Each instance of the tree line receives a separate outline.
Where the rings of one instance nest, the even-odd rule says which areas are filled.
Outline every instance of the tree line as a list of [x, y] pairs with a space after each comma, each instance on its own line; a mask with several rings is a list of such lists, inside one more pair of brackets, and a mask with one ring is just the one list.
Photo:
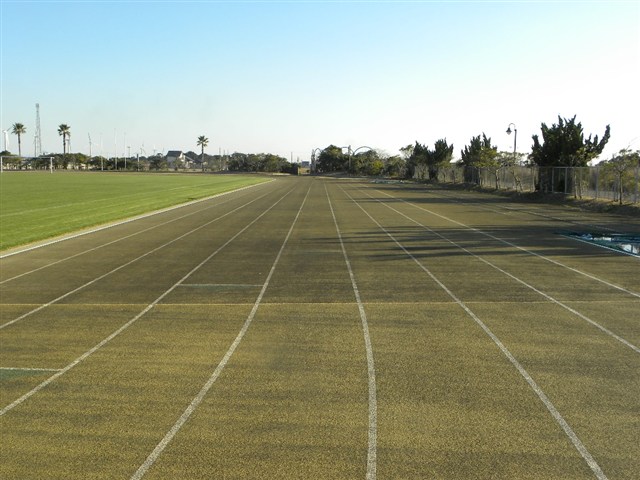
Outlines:
[[[472, 138], [460, 151], [460, 158], [455, 164], [462, 168], [463, 181], [467, 183], [479, 183], [477, 169], [493, 171], [497, 177], [499, 170], [520, 165], [539, 167], [537, 189], [544, 191], [558, 191], [558, 185], [552, 185], [554, 181], [571, 182], [570, 178], [559, 177], [549, 174], [551, 167], [584, 167], [600, 155], [610, 138], [610, 125], [606, 126], [603, 137], [589, 135], [586, 139], [581, 122], [576, 122], [576, 116], [568, 119], [558, 116], [558, 122], [551, 125], [541, 123], [541, 137], [533, 134], [531, 152], [528, 156], [515, 152], [500, 152], [484, 132]], [[187, 161], [183, 165], [176, 163], [169, 165], [164, 155], [140, 156], [134, 158], [91, 156], [67, 152], [71, 131], [69, 125], [61, 124], [58, 128], [58, 133], [62, 138], [63, 153], [31, 160], [31, 168], [72, 168], [114, 170], [179, 170], [186, 167], [212, 171], [266, 172], [297, 173], [299, 166], [283, 157], [269, 153], [249, 154], [236, 152], [230, 155], [209, 155], [204, 152], [209, 140], [204, 134], [197, 138], [196, 145], [200, 147], [200, 153], [190, 151], [185, 154]], [[317, 157], [313, 154], [312, 167], [316, 173], [346, 172], [355, 175], [381, 176], [437, 181], [440, 171], [452, 165], [454, 146], [441, 137], [431, 146], [418, 142], [399, 148], [400, 155], [389, 156], [380, 151], [366, 147], [360, 147], [354, 151], [331, 145], [321, 150]], [[623, 150], [611, 159], [604, 162], [610, 170], [625, 172], [638, 166], [639, 151]], [[27, 132], [22, 123], [15, 123], [10, 131], [18, 137], [19, 157], [21, 157], [21, 136]], [[3, 152], [5, 165], [20, 164], [20, 158], [10, 156], [9, 152]]]
[[[569, 119], [558, 116], [558, 122], [551, 125], [541, 124], [541, 138], [537, 134], [532, 136], [533, 144], [529, 155], [513, 152], [500, 151], [484, 133], [474, 136], [460, 151], [460, 159], [454, 164], [462, 168], [463, 181], [467, 183], [479, 183], [478, 168], [494, 172], [497, 178], [499, 170], [522, 165], [539, 167], [536, 188], [541, 191], [558, 191], [558, 185], [552, 185], [553, 181], [571, 182], [571, 179], [550, 175], [550, 167], [585, 167], [600, 155], [610, 139], [610, 128], [608, 124], [601, 138], [590, 135], [585, 138], [584, 129], [575, 116]], [[328, 146], [313, 158], [315, 170], [319, 173], [342, 172], [358, 175], [385, 175], [422, 180], [437, 181], [441, 171], [452, 166], [454, 146], [442, 137], [431, 146], [416, 142], [399, 149], [401, 156], [385, 156], [380, 152], [371, 150], [354, 155], [335, 145]], [[640, 151], [622, 150], [611, 159], [603, 163], [611, 170], [615, 164], [618, 171], [625, 172], [639, 166]]]
[[[264, 172], [297, 174], [299, 166], [280, 156], [268, 153], [250, 154], [236, 152], [230, 155], [209, 155], [204, 152], [209, 143], [209, 139], [204, 135], [199, 135], [195, 144], [201, 148], [200, 154], [190, 151], [185, 153], [185, 160], [169, 163], [167, 156], [160, 154], [154, 154], [153, 156], [119, 157], [88, 156], [81, 153], [68, 153], [67, 149], [70, 141], [71, 129], [68, 124], [61, 124], [58, 128], [58, 134], [62, 137], [63, 149], [63, 154], [56, 153], [44, 155], [38, 158], [29, 159], [28, 167], [36, 169], [70, 169], [115, 170], [138, 171], [142, 170], [155, 171], [182, 170], [186, 168], [213, 171], [229, 170], [243, 172]], [[6, 151], [0, 153], [4, 157], [4, 166], [16, 168], [21, 168], [24, 162], [21, 153], [21, 136], [26, 133], [26, 127], [20, 123], [15, 123], [10, 131], [18, 137], [19, 153], [17, 157]]]

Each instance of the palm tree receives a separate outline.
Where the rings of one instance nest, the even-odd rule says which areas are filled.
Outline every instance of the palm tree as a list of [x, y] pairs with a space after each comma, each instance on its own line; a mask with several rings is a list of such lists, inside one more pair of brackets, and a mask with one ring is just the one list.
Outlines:
[[59, 124], [58, 131], [59, 135], [63, 137], [63, 155], [66, 155], [67, 138], [70, 138], [70, 126], [69, 126], [65, 124], [61, 124], [60, 126]]
[[197, 144], [199, 146], [201, 146], [201, 162], [203, 172], [205, 170], [204, 155], [204, 148], [208, 145], [209, 141], [209, 139], [205, 137], [207, 136], [202, 135], [198, 137]]
[[19, 155], [20, 158], [21, 156], [21, 135], [26, 133], [26, 128], [23, 124], [19, 123], [15, 123], [12, 127], [12, 133], [16, 135], [17, 135], [18, 139]]

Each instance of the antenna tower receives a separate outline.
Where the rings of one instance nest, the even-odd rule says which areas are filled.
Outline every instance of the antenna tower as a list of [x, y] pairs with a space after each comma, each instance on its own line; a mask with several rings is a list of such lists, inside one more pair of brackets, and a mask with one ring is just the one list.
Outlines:
[[40, 118], [39, 107], [39, 103], [36, 103], [36, 120], [34, 138], [34, 157], [39, 157], [42, 153], [41, 137]]

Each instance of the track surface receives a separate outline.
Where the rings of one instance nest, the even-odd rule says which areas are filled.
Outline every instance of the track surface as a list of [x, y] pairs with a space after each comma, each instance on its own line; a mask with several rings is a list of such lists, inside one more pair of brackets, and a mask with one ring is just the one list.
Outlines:
[[0, 260], [0, 380], [0, 478], [381, 478], [637, 478], [640, 463], [640, 259], [565, 238], [558, 231], [620, 231], [640, 233], [640, 220], [584, 213], [564, 207], [516, 204], [497, 197], [409, 186], [317, 178], [283, 179]]

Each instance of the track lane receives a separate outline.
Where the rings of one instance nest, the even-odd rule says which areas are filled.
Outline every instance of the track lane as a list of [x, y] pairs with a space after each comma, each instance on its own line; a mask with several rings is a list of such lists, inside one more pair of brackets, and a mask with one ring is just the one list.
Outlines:
[[[226, 215], [256, 199], [250, 196], [248, 200], [244, 191], [229, 200], [223, 197], [212, 200], [212, 205], [192, 205], [142, 219], [54, 245], [7, 258], [1, 261], [3, 276], [14, 279], [3, 283], [0, 288], [4, 303], [34, 303], [46, 295], [55, 298], [123, 264], [123, 258], [141, 256], [176, 238], [182, 233], [198, 228], [204, 223], [202, 213], [209, 221]], [[98, 251], [93, 250], [97, 243], [107, 245]], [[268, 188], [262, 193], [267, 193], [273, 188]], [[34, 274], [23, 274], [35, 270]]]
[[[523, 222], [517, 219], [511, 221], [506, 225], [508, 234], [516, 237], [512, 240], [503, 238], [488, 231], [483, 230], [482, 224], [477, 225], [475, 220], [469, 224], [456, 220], [453, 216], [463, 214], [467, 218], [482, 218], [474, 215], [469, 216], [468, 210], [451, 210], [455, 215], [436, 212], [415, 202], [393, 197], [389, 194], [376, 189], [379, 192], [400, 202], [409, 205], [443, 221], [450, 226], [460, 227], [472, 234], [490, 239], [510, 248], [515, 249], [550, 263], [555, 266], [567, 269], [575, 273], [630, 295], [636, 298], [640, 298], [640, 282], [633, 266], [640, 262], [640, 258], [630, 258], [625, 255], [617, 255], [610, 251], [604, 250], [594, 246], [585, 245], [555, 234], [553, 227], [549, 227], [548, 223], [539, 223], [533, 228], [523, 228]], [[575, 257], [577, 252], [592, 251], [604, 256], [609, 260], [624, 267], [621, 272], [634, 272], [634, 275], [626, 275], [622, 278], [629, 283], [628, 289], [624, 284], [620, 285], [620, 278], [609, 279], [601, 273], [595, 274], [580, 269], [564, 263], [568, 257], [563, 255], [564, 251], [551, 251], [551, 255], [545, 255], [544, 246], [555, 249], [570, 245], [571, 249], [568, 253]], [[515, 244], [513, 240], [524, 243], [531, 243], [535, 246], [531, 249]], [[484, 221], [484, 224], [501, 225], [492, 218], [488, 221]], [[551, 256], [561, 256], [560, 260], [556, 260]], [[612, 268], [608, 267], [607, 272], [610, 276]], [[621, 270], [613, 270], [619, 275]], [[541, 250], [540, 253], [534, 250]], [[640, 229], [640, 225], [636, 228]]]
[[[80, 349], [84, 352], [65, 366], [60, 366], [61, 370], [0, 410], [0, 415], [3, 415], [36, 393], [40, 390], [97, 351], [151, 310], [194, 272], [233, 241], [237, 237], [274, 207], [292, 191], [288, 189], [283, 196], [279, 196], [273, 204], [246, 223], [231, 239], [227, 238], [221, 245], [216, 245], [214, 253], [209, 255], [194, 267], [192, 263], [187, 272], [179, 272], [180, 278], [167, 288], [165, 287], [162, 292], [157, 298], [147, 305], [143, 304], [134, 309], [138, 312], [133, 318], [122, 319], [123, 324], [88, 350], [84, 351], [87, 345], [87, 338], [81, 338], [81, 342], [75, 342], [74, 330], [86, 323], [82, 318], [72, 318], [80, 323], [71, 321], [70, 329], [65, 332], [60, 332], [48, 325], [48, 329], [54, 337], [61, 337], [73, 345], [63, 349], [68, 357], [75, 358], [74, 351]], [[2, 331], [2, 341], [3, 349], [2, 362], [13, 362], [15, 357], [25, 348], [30, 351], [32, 356], [44, 361], [42, 349], [34, 349], [29, 343], [24, 341], [20, 323], [11, 323], [9, 328]], [[121, 317], [131, 309], [123, 309], [117, 308], [116, 313]], [[42, 306], [32, 312], [37, 314], [49, 307], [51, 303]], [[96, 328], [97, 332], [91, 332], [93, 337], [100, 334], [101, 330]], [[46, 344], [46, 333], [43, 333], [41, 342]], [[60, 355], [60, 350], [55, 350], [56, 357]], [[60, 320], [65, 321], [68, 316], [67, 311], [67, 317], [63, 316]], [[42, 325], [37, 325], [37, 330], [41, 329]], [[163, 257], [155, 257], [161, 261]], [[206, 222], [202, 225], [206, 225], [211, 222]], [[68, 295], [76, 293], [72, 291]], [[22, 320], [19, 316], [17, 320]]]
[[[303, 472], [310, 478], [362, 478], [366, 475], [367, 439], [366, 361], [357, 304], [347, 295], [351, 287], [328, 208], [319, 200], [326, 180], [314, 179], [323, 186], [310, 196], [253, 322], [216, 384], [144, 478], [211, 478], [211, 471], [239, 477], [296, 478]], [[379, 478], [441, 477], [452, 478], [586, 478], [590, 470], [510, 363], [496, 353], [495, 345], [479, 328], [473, 329], [458, 305], [440, 292], [432, 278], [415, 274], [416, 266], [370, 219], [354, 208], [336, 183], [329, 181], [328, 190], [367, 315], [376, 362], [378, 393], [378, 432], [377, 473]], [[11, 414], [23, 427], [10, 451], [33, 471], [48, 471], [50, 478], [126, 478], [169, 428], [211, 373], [215, 360], [222, 358], [245, 321], [270, 265], [260, 257], [272, 257], [301, 198], [296, 194], [239, 238], [162, 299], [150, 312], [77, 367]], [[550, 395], [561, 412], [572, 411], [570, 424], [579, 423], [598, 450], [597, 459], [612, 478], [628, 478], [633, 459], [627, 430], [620, 414], [627, 405], [634, 385], [624, 380], [634, 370], [622, 355], [614, 360], [628, 366], [604, 372], [604, 362], [589, 351], [610, 351], [612, 344], [584, 332], [569, 315], [559, 315], [549, 302], [534, 301], [535, 292], [494, 276], [488, 280], [498, 290], [495, 296], [464, 301], [489, 325]], [[458, 295], [471, 298], [487, 276], [484, 262], [455, 252], [456, 248], [434, 235], [415, 236], [416, 225], [376, 202], [363, 204], [415, 257], [452, 279], [466, 269], [472, 278], [450, 288]], [[215, 229], [172, 253], [172, 257], [211, 247]], [[79, 296], [53, 308], [81, 309], [89, 299]], [[571, 348], [556, 332], [571, 326], [577, 345]], [[612, 410], [605, 430], [596, 414], [606, 407]], [[476, 245], [472, 250], [494, 261], [495, 254]], [[32, 456], [36, 445], [57, 455]], [[597, 382], [586, 386], [574, 377], [579, 374]], [[48, 434], [60, 439], [57, 446], [46, 446]], [[444, 222], [436, 231], [450, 234]], [[105, 308], [123, 308], [113, 303]]]
[[[189, 478], [210, 478], [212, 471], [222, 477], [249, 478], [257, 475], [267, 478], [296, 478], [303, 472], [307, 478], [362, 478], [374, 472], [371, 446], [367, 449], [368, 423], [367, 367], [361, 321], [323, 185], [314, 179], [307, 203], [302, 211], [263, 298], [250, 329], [212, 390], [144, 478], [169, 478], [180, 474], [185, 457], [190, 459]], [[332, 297], [339, 287], [341, 301]], [[235, 284], [234, 277], [224, 279]], [[306, 290], [315, 292], [313, 299]], [[328, 288], [318, 288], [324, 283]]]
[[[77, 234], [72, 234], [56, 240], [0, 255], [1, 275], [0, 285], [90, 253], [100, 251], [101, 254], [106, 247], [126, 240], [214, 208], [218, 208], [248, 194], [247, 188], [261, 186], [258, 184], [205, 199], [165, 209], [93, 229]], [[70, 248], [65, 244], [57, 256], [50, 247], [44, 256], [39, 257], [34, 251], [59, 244], [109, 229], [115, 231], [114, 238], [104, 241], [97, 245], [80, 245]], [[144, 226], [145, 220], [151, 220], [150, 226]], [[26, 254], [30, 254], [33, 258], [25, 261]], [[158, 216], [167, 217], [159, 221], [154, 217]], [[18, 255], [22, 256], [18, 259], [7, 260]], [[67, 255], [68, 250], [75, 252]], [[126, 227], [133, 227], [130, 232]], [[189, 208], [196, 205], [196, 209]], [[174, 212], [178, 216], [172, 216]]]
[[[640, 354], [640, 347], [632, 343], [628, 340], [616, 334], [599, 323], [576, 310], [565, 303], [542, 291], [533, 286], [526, 281], [508, 272], [491, 261], [487, 260], [487, 254], [477, 254], [452, 240], [448, 236], [430, 228], [419, 221], [409, 216], [389, 205], [385, 203], [380, 202], [388, 208], [399, 215], [414, 223], [419, 227], [459, 249], [466, 254], [477, 259], [523, 286], [533, 291], [545, 299], [561, 307], [582, 319], [623, 344], [635, 352]], [[580, 298], [587, 296], [583, 290], [578, 289], [577, 296]], [[616, 300], [616, 296], [609, 293], [606, 300], [612, 301]], [[630, 300], [621, 294], [617, 301]], [[572, 289], [576, 290], [575, 280], [572, 284]], [[539, 279], [534, 276], [535, 280], [539, 281]], [[370, 194], [369, 198], [374, 198]], [[506, 290], [512, 291], [512, 288]], [[557, 274], [553, 277], [557, 278]], [[640, 308], [640, 301], [638, 305]]]
[[[430, 301], [432, 291], [422, 292], [422, 302], [377, 304], [371, 290], [385, 288], [393, 292], [396, 282], [386, 285], [381, 283], [360, 288], [368, 310], [379, 381], [378, 471], [382, 478], [421, 478], [431, 476], [449, 478], [485, 477], [518, 478], [583, 478], [589, 474], [589, 468], [523, 378], [496, 348], [495, 343], [468, 318], [468, 313], [449, 295], [448, 301]], [[358, 280], [362, 271], [387, 270], [386, 256], [393, 247], [404, 263], [404, 270], [413, 270], [419, 277], [415, 261], [380, 228], [387, 241], [379, 241], [376, 247], [383, 257], [375, 257], [372, 246], [368, 251], [360, 242], [369, 244], [369, 239], [359, 240], [359, 232], [370, 232], [372, 220], [355, 205], [351, 209], [343, 203], [340, 214], [350, 219], [347, 247]], [[396, 217], [386, 213], [378, 206], [375, 219], [382, 217], [387, 231], [404, 230]], [[434, 287], [438, 287], [437, 278], [431, 278]], [[374, 206], [367, 204], [365, 208], [368, 212]]]
[[[625, 405], [632, 405], [636, 394], [640, 391], [632, 365], [639, 366], [637, 358], [630, 357], [610, 342], [584, 331], [586, 326], [580, 327], [570, 315], [555, 313], [540, 302], [512, 303], [512, 311], [505, 317], [493, 302], [496, 298], [493, 288], [485, 289], [485, 300], [477, 299], [470, 307], [483, 313], [482, 318], [499, 337], [508, 339], [509, 348], [515, 348], [516, 356], [526, 364], [534, 366], [535, 377], [544, 380], [543, 387], [553, 393], [552, 398], [571, 419], [571, 425], [575, 424], [599, 450], [602, 459], [614, 474], [620, 468], [628, 473], [630, 459], [634, 457], [634, 449], [630, 447], [632, 433], [626, 424]], [[417, 254], [421, 261], [426, 261], [436, 276], [450, 279], [445, 281], [455, 293], [469, 284], [468, 277], [491, 278], [490, 272], [475, 273], [476, 268], [483, 267], [470, 262], [458, 275], [465, 275], [463, 285], [455, 283], [455, 275], [451, 276], [452, 261], [450, 257], [441, 258], [436, 251], [431, 254], [433, 240], [426, 237], [422, 238], [423, 246], [417, 250], [412, 247], [411, 254]], [[597, 426], [580, 412], [593, 412], [594, 417], [602, 416], [603, 411], [593, 407], [598, 398], [607, 398], [607, 391], [615, 391], [620, 397], [619, 406], [600, 419]], [[587, 375], [580, 371], [580, 364], [592, 372], [609, 370], [612, 374], [596, 388], [590, 383]], [[555, 359], [561, 371], [548, 376], [546, 366], [541, 369], [540, 361], [550, 356]], [[397, 212], [391, 215], [375, 210], [369, 201], [366, 206], [388, 222], [397, 222]], [[609, 429], [611, 437], [616, 437], [615, 447], [609, 442], [601, 442], [602, 428]], [[438, 234], [448, 235], [447, 230], [440, 226], [431, 228]], [[502, 291], [510, 292], [514, 289], [503, 281]], [[509, 312], [509, 303], [504, 303], [504, 312]], [[616, 452], [625, 452], [621, 460]], [[406, 235], [402, 241], [403, 247], [408, 240]], [[612, 290], [612, 299], [618, 295]], [[404, 231], [392, 224], [397, 231]], [[529, 314], [525, 320], [521, 314]]]

